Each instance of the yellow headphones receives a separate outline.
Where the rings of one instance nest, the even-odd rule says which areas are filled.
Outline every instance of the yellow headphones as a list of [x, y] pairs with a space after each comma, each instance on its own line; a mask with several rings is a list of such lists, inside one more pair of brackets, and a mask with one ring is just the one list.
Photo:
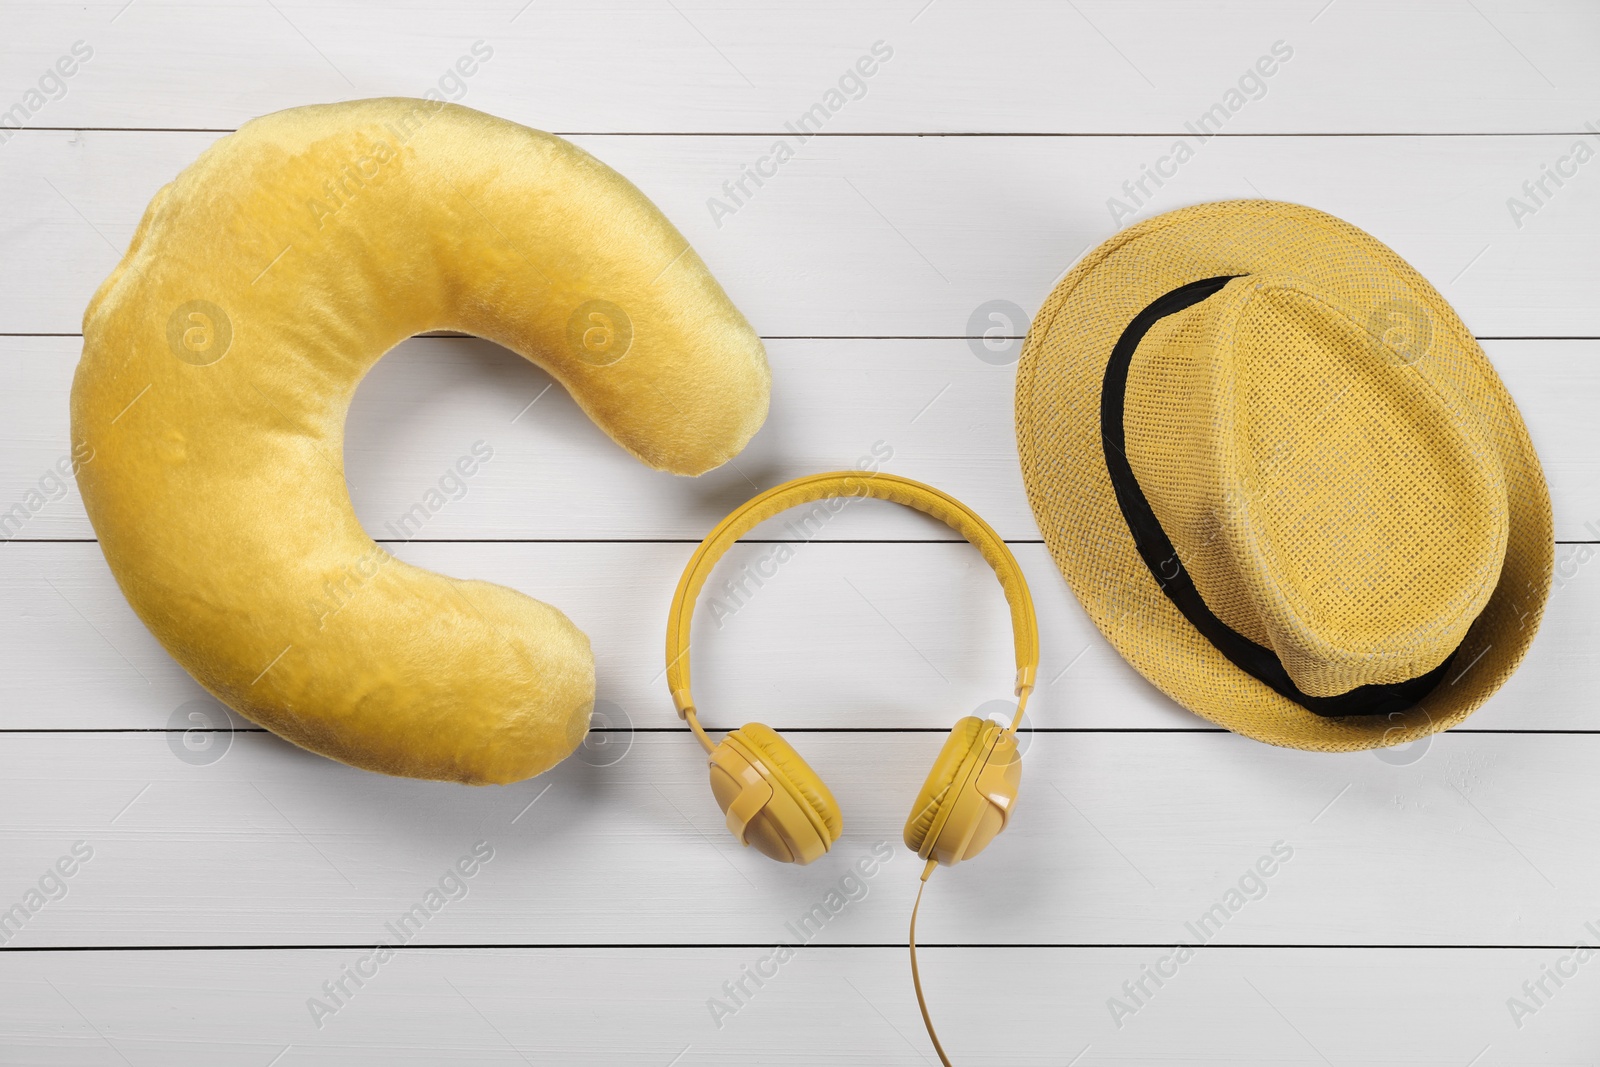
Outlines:
[[[666, 676], [674, 704], [708, 753], [711, 789], [737, 840], [780, 862], [808, 864], [826, 853], [842, 834], [842, 817], [834, 797], [820, 777], [778, 733], [762, 723], [746, 723], [714, 744], [700, 725], [690, 687], [689, 652], [690, 628], [696, 599], [715, 564], [730, 546], [761, 522], [791, 508], [829, 498], [870, 497], [911, 507], [944, 522], [977, 548], [998, 577], [1010, 607], [1015, 648], [1017, 708], [1009, 728], [973, 715], [960, 719], [947, 738], [913, 806], [903, 833], [905, 845], [927, 862], [922, 874], [923, 885], [937, 865], [951, 865], [979, 854], [1008, 824], [1022, 774], [1015, 734], [1035, 680], [1039, 654], [1037, 626], [1031, 596], [1021, 570], [1007, 545], [982, 518], [954, 498], [925, 484], [889, 474], [849, 470], [801, 477], [756, 496], [721, 521], [697, 548], [678, 583], [666, 632]], [[942, 1061], [948, 1064], [923, 1002], [915, 955], [915, 922], [921, 887], [911, 921], [912, 972], [925, 1024]]]

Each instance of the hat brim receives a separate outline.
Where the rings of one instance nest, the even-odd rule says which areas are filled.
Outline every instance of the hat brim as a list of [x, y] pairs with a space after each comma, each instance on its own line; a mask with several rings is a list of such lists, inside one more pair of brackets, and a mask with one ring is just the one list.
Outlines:
[[[1449, 728], [1478, 708], [1514, 671], [1532, 641], [1549, 594], [1554, 562], [1553, 520], [1546, 481], [1521, 416], [1486, 356], [1456, 314], [1427, 281], [1380, 241], [1335, 217], [1300, 205], [1248, 199], [1199, 205], [1151, 218], [1118, 234], [1084, 257], [1055, 289], [1036, 317], [1019, 362], [1016, 391], [1017, 439], [1024, 482], [1040, 531], [1058, 567], [1098, 628], [1136, 669], [1175, 701], [1213, 723], [1268, 744], [1317, 751], [1351, 751], [1400, 744]], [[1397, 283], [1431, 315], [1433, 331], [1449, 331], [1461, 357], [1441, 370], [1478, 414], [1503, 466], [1509, 515], [1507, 549], [1498, 584], [1436, 688], [1411, 711], [1385, 716], [1320, 717], [1245, 673], [1203, 637], [1164, 594], [1140, 557], [1112, 487], [1101, 440], [1100, 392], [1109, 354], [1128, 323], [1153, 300], [1191, 281], [1243, 274], [1282, 274], [1303, 277], [1361, 307], [1364, 295], [1393, 294]]]

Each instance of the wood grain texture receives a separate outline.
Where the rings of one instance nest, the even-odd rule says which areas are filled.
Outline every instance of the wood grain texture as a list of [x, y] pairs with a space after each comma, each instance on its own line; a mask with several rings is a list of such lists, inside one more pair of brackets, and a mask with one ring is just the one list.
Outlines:
[[[925, 1067], [928, 1062], [902, 949], [802, 949], [718, 1029], [706, 1004], [771, 948], [729, 949], [446, 950], [405, 953], [382, 967], [317, 1029], [306, 1003], [368, 951], [31, 954], [0, 955], [0, 988], [15, 1011], [0, 1041], [7, 1062], [85, 1067], [156, 1063], [178, 1067], [434, 1064], [726, 1067], [760, 1064]], [[1223, 1063], [1245, 1065], [1407, 1064], [1497, 1066], [1585, 1063], [1600, 1035], [1580, 975], [1517, 1030], [1504, 1001], [1566, 953], [1554, 950], [1277, 950], [1205, 948], [1118, 1029], [1105, 1003], [1164, 954], [1150, 949], [932, 949], [921, 961], [946, 1047], [956, 1061], [1024, 1067]], [[1004, 1011], [984, 1011], [998, 989], [1004, 991]]]
[[448, 6], [331, 4], [308, 1], [182, 3], [112, 0], [63, 7], [40, 0], [8, 4], [9, 56], [20, 89], [29, 73], [47, 68], [77, 38], [96, 49], [64, 96], [42, 108], [37, 121], [53, 126], [230, 128], [262, 112], [335, 99], [461, 91], [439, 81], [477, 38], [491, 44], [494, 57], [462, 82], [471, 105], [558, 131], [772, 132], [814, 104], [880, 39], [894, 50], [861, 95], [841, 108], [826, 128], [843, 132], [1174, 132], [1224, 95], [1279, 40], [1294, 53], [1227, 127], [1252, 132], [1427, 132], [1574, 131], [1600, 110], [1600, 83], [1585, 45], [1600, 29], [1600, 13], [1580, 0], [1548, 0], [1532, 8], [1502, 0], [1398, 4], [1381, 0], [1249, 0], [1218, 6], [1167, 0], [1086, 0], [1064, 5], [1017, 0], [978, 4], [909, 0], [867, 5], [835, 0], [795, 7], [696, 0], [527, 3], [522, 0], [466, 0]]
[[[1011, 409], [1016, 367], [983, 363], [966, 340], [772, 340], [767, 344], [774, 382], [769, 420], [742, 454], [722, 468], [692, 481], [647, 469], [614, 445], [544, 373], [507, 350], [477, 339], [427, 337], [408, 340], [379, 362], [358, 391], [347, 426], [345, 463], [352, 500], [369, 533], [379, 539], [700, 539], [727, 512], [757, 491], [804, 474], [874, 462], [886, 470], [935, 483], [972, 505], [1008, 540], [1038, 540], [1040, 536], [1022, 486]], [[1483, 345], [1519, 405], [1549, 479], [1559, 540], [1600, 540], [1600, 457], [1595, 450], [1591, 413], [1600, 407], [1600, 340], [1515, 341], [1491, 340]], [[73, 337], [0, 337], [0, 443], [0, 516], [24, 498], [69, 451], [66, 395], [82, 342]], [[849, 509], [814, 532], [820, 540], [949, 538], [948, 529], [903, 508], [868, 506]], [[62, 494], [52, 482], [24, 523], [0, 518], [0, 535], [25, 539], [93, 537], [73, 484]], [[478, 440], [492, 448], [495, 456], [460, 487], [450, 484], [450, 502], [422, 520], [412, 510]], [[773, 523], [756, 536], [784, 536], [781, 523]]]
[[[957, 717], [1010, 695], [1013, 669], [1009, 620], [999, 586], [975, 550], [961, 543], [899, 544], [817, 543], [803, 546], [759, 588], [747, 581], [743, 596], [723, 587], [758, 568], [770, 571], [774, 545], [739, 544], [719, 566], [697, 611], [693, 636], [695, 693], [708, 723], [731, 728], [754, 718], [780, 728], [947, 728]], [[165, 729], [185, 702], [205, 695], [143, 627], [121, 596], [95, 544], [0, 545], [0, 583], [13, 610], [0, 614], [0, 644], [12, 659], [0, 678], [0, 729]], [[559, 606], [594, 642], [599, 697], [639, 726], [677, 726], [663, 676], [666, 608], [693, 544], [414, 544], [391, 546], [404, 560], [448, 574], [503, 583]], [[1201, 729], [1210, 725], [1174, 704], [1124, 662], [1079, 607], [1041, 544], [1013, 546], [1036, 599], [1041, 635], [1040, 688], [1028, 705], [1031, 723], [1047, 729]], [[1581, 561], [1588, 546], [1562, 546], [1562, 568], [1573, 573], [1552, 595], [1547, 617], [1522, 669], [1466, 724], [1475, 730], [1600, 730], [1586, 693], [1600, 686], [1600, 666], [1594, 658], [1592, 621], [1600, 611], [1600, 563]]]
[[[969, 336], [974, 311], [989, 300], [1006, 299], [1031, 315], [1073, 261], [1128, 222], [1106, 206], [1132, 180], [1173, 151], [1174, 137], [998, 138], [845, 137], [811, 140], [731, 214], [714, 217], [707, 201], [728, 195], [720, 188], [771, 150], [769, 137], [573, 137], [637, 184], [681, 230], [763, 336]], [[1437, 285], [1475, 333], [1496, 336], [1598, 336], [1600, 325], [1591, 287], [1600, 230], [1600, 177], [1582, 169], [1531, 216], [1513, 220], [1505, 202], [1572, 148], [1573, 135], [1546, 136], [1217, 138], [1207, 142], [1159, 189], [1149, 184], [1136, 218], [1202, 201], [1255, 196], [1312, 204], [1376, 234]], [[85, 302], [118, 260], [150, 197], [219, 135], [212, 133], [108, 132], [21, 132], [1, 147], [0, 197], [16, 207], [3, 226], [10, 254], [0, 263], [0, 332], [78, 332]]]
[[[708, 790], [702, 753], [686, 730], [617, 738], [518, 786], [476, 789], [385, 778], [340, 767], [263, 734], [240, 735], [209, 765], [179, 759], [167, 734], [9, 734], [3, 754], [3, 882], [16, 899], [78, 840], [93, 848], [61, 901], [46, 904], [13, 935], [10, 946], [343, 945], [371, 943], [481, 840], [495, 855], [425, 924], [419, 944], [765, 944], [796, 922], [882, 841], [891, 857], [863, 882], [867, 895], [824, 923], [821, 938], [836, 944], [896, 945], [904, 933], [920, 868], [898, 842], [915, 791], [943, 739], [939, 733], [805, 733], [793, 740], [834, 791], [845, 817], [845, 837], [827, 858], [802, 870], [772, 863], [733, 841]], [[1209, 939], [1228, 944], [1380, 945], [1573, 944], [1597, 913], [1590, 887], [1600, 873], [1594, 851], [1568, 847], [1600, 830], [1599, 736], [1444, 734], [1399, 766], [1367, 753], [1332, 756], [1268, 748], [1227, 733], [1091, 734], [1037, 736], [1029, 746], [1018, 813], [1005, 835], [978, 861], [934, 875], [919, 940], [933, 944], [1174, 944], [1241, 883], [1251, 897], [1218, 917]], [[1277, 844], [1281, 861], [1267, 878], [1253, 872]]]
[[[953, 717], [1002, 708], [1011, 674], [1004, 602], [979, 557], [932, 522], [869, 502], [849, 508], [752, 593], [720, 591], [771, 552], [770, 543], [736, 546], [712, 583], [732, 616], [696, 618], [696, 691], [712, 723], [778, 725], [829, 780], [845, 811], [846, 837], [816, 866], [784, 869], [740, 850], [727, 834], [660, 676], [666, 602], [695, 540], [755, 489], [891, 449], [885, 467], [954, 492], [1011, 539], [1038, 601], [1044, 655], [1017, 821], [980, 861], [934, 877], [921, 919], [924, 979], [954, 1061], [1008, 1064], [1429, 1064], [1486, 1067], [1589, 1063], [1599, 1038], [1588, 964], [1561, 987], [1545, 976], [1600, 935], [1596, 860], [1600, 478], [1592, 416], [1600, 399], [1600, 162], [1545, 178], [1578, 141], [1600, 148], [1599, 8], [1582, 0], [1242, 0], [1224, 5], [1148, 0], [751, 4], [706, 0], [462, 0], [451, 4], [302, 0], [11, 0], [0, 11], [0, 116], [81, 40], [94, 53], [0, 145], [0, 515], [38, 489], [48, 499], [0, 543], [0, 1064], [284, 1067], [300, 1064], [928, 1064], [902, 943], [917, 871], [903, 848], [858, 883], [842, 881], [881, 841], [895, 846], [911, 798]], [[636, 182], [688, 237], [767, 341], [775, 382], [770, 422], [736, 463], [694, 482], [648, 472], [611, 445], [540, 370], [472, 338], [413, 338], [383, 360], [355, 399], [345, 454], [353, 504], [367, 529], [417, 565], [505, 583], [558, 605], [595, 639], [603, 719], [580, 754], [531, 783], [479, 790], [356, 773], [224, 717], [138, 623], [110, 577], [73, 488], [46, 479], [69, 449], [66, 402], [86, 300], [118, 260], [149, 198], [218, 136], [254, 116], [297, 104], [429, 91], [573, 139]], [[1014, 368], [979, 359], [989, 300], [1033, 312], [1073, 260], [1134, 218], [1205, 200], [1251, 195], [1309, 203], [1368, 229], [1427, 275], [1479, 336], [1526, 418], [1552, 485], [1559, 575], [1543, 630], [1518, 675], [1461, 729], [1400, 751], [1330, 756], [1274, 749], [1211, 729], [1144, 682], [1094, 629], [1047, 558], [1019, 482], [1011, 415]], [[709, 1009], [833, 890], [849, 901], [731, 1017]], [[318, 1026], [309, 1005], [417, 905], [429, 915], [421, 932]], [[390, 531], [476, 440], [496, 450], [460, 495], [416, 527]], [[880, 41], [894, 53], [805, 141], [788, 129]], [[1293, 52], [1202, 141], [1191, 129], [1278, 41]], [[1209, 913], [1220, 926], [1175, 977], [1134, 1001], [1128, 991]], [[726, 191], [783, 136], [797, 153], [762, 186]], [[1129, 191], [1182, 137], [1196, 152], [1163, 185]], [[494, 852], [457, 891], [444, 873], [479, 842]], [[93, 854], [59, 884], [48, 876], [78, 842]], [[494, 52], [470, 74], [449, 72], [478, 40]], [[1250, 874], [1278, 843], [1293, 853], [1258, 882]]]

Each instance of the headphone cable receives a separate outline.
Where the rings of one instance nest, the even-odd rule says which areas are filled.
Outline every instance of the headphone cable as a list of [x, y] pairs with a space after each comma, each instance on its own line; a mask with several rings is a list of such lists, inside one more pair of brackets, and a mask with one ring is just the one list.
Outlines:
[[914, 986], [924, 1024], [937, 1054], [944, 1067], [953, 1067], [940, 1042], [936, 1032], [927, 1007], [920, 979], [917, 961], [915, 936], [917, 916], [923, 892], [932, 873], [937, 866], [937, 860], [930, 859], [924, 869], [910, 920], [909, 941], [910, 960]]

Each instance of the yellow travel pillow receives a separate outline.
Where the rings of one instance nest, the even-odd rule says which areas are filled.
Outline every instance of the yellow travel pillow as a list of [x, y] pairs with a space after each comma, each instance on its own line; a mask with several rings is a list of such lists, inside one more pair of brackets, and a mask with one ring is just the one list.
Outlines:
[[629, 181], [565, 140], [462, 107], [424, 100], [380, 99], [288, 110], [252, 121], [212, 146], [152, 200], [124, 258], [89, 304], [72, 396], [72, 434], [94, 457], [77, 472], [84, 501], [111, 570], [133, 609], [175, 659], [226, 705], [298, 745], [356, 766], [397, 775], [475, 783], [509, 783], [544, 771], [571, 753], [585, 735], [594, 697], [594, 666], [588, 638], [557, 609], [500, 585], [454, 579], [399, 562], [364, 532], [349, 501], [342, 465], [344, 422], [358, 382], [383, 353], [414, 333], [447, 328], [491, 339], [546, 369], [606, 433], [646, 464], [682, 475], [702, 474], [736, 455], [765, 420], [771, 379], [761, 341], [681, 235]]

